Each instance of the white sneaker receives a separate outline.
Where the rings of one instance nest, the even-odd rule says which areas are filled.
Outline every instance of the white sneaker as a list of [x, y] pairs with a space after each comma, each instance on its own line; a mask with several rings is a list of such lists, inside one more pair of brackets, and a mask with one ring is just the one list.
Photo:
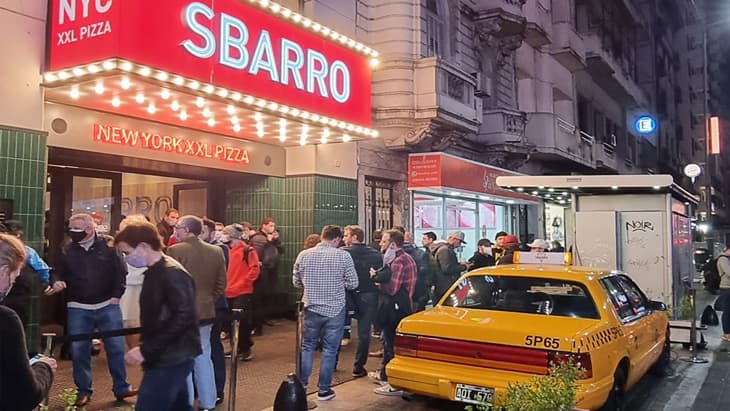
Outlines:
[[345, 347], [349, 345], [350, 341], [350, 339], [348, 338], [343, 338], [341, 341], [341, 346]]
[[401, 396], [403, 395], [403, 391], [399, 389], [393, 388], [390, 384], [386, 382], [385, 384], [373, 390], [377, 394], [387, 396]]
[[374, 383], [382, 386], [383, 385], [387, 384], [388, 383], [381, 380], [380, 372], [378, 371], [370, 371], [369, 373], [368, 371], [368, 376]]

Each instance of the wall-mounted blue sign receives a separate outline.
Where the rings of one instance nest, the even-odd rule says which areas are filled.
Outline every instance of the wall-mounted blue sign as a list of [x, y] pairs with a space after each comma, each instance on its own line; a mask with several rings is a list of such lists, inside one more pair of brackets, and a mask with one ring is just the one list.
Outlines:
[[634, 124], [634, 127], [637, 132], [641, 134], [647, 134], [651, 133], [655, 131], [657, 126], [656, 120], [652, 116], [644, 115], [637, 118]]

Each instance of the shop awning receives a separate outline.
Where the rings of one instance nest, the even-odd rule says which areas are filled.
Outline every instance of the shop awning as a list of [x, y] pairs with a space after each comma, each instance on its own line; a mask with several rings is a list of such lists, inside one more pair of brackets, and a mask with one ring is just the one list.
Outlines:
[[359, 42], [271, 1], [204, 0], [200, 1], [178, 0], [159, 1], [127, 0], [123, 1], [53, 1], [52, 5], [47, 64], [44, 80], [47, 101], [154, 121], [208, 132], [281, 145], [317, 144], [375, 138], [379, 133], [371, 127], [371, 66], [377, 64], [378, 53]]
[[671, 175], [572, 175], [564, 176], [505, 176], [497, 178], [496, 184], [501, 188], [519, 193], [528, 193], [548, 201], [564, 204], [571, 201], [572, 194], [581, 194], [585, 195], [598, 194], [636, 194], [669, 193], [682, 201], [696, 205], [699, 201], [698, 197], [690, 193], [674, 182]]
[[539, 199], [530, 195], [502, 188], [497, 185], [497, 178], [501, 176], [521, 176], [515, 172], [464, 159], [446, 153], [436, 152], [434, 153], [415, 153], [409, 155], [408, 164], [408, 189], [434, 193], [441, 193], [446, 195], [476, 198], [487, 201], [492, 200], [504, 201], [509, 203], [518, 202], [535, 202]]

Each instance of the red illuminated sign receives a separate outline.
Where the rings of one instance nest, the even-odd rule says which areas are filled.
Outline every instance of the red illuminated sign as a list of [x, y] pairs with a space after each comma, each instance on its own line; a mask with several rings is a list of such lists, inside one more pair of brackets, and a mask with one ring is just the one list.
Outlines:
[[94, 124], [92, 136], [93, 141], [124, 146], [146, 149], [155, 151], [172, 153], [180, 155], [217, 160], [232, 163], [245, 164], [249, 163], [248, 151], [240, 147], [220, 144], [215, 144], [191, 138], [158, 134], [108, 125]]
[[429, 153], [425, 154], [410, 154], [408, 161], [408, 189], [429, 188], [449, 188], [505, 197], [535, 201], [534, 197], [529, 196], [502, 189], [496, 185], [496, 178], [500, 176], [513, 176], [518, 174], [513, 172], [465, 160], [441, 153]]
[[370, 100], [371, 75], [368, 58], [338, 43], [327, 40], [320, 36], [252, 6], [236, 0], [175, 0], [157, 1], [133, 0], [51, 0], [52, 6], [48, 68], [53, 71], [112, 58], [119, 58], [207, 83], [368, 127], [371, 123]]

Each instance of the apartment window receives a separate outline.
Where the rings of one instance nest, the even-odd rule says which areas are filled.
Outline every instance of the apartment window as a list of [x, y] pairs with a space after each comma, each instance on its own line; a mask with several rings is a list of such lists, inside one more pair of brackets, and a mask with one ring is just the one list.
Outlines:
[[438, 56], [442, 58], [445, 54], [445, 43], [444, 39], [445, 31], [445, 17], [443, 12], [439, 12], [439, 5], [437, 0], [426, 0], [425, 23], [425, 43], [423, 53], [424, 57]]

